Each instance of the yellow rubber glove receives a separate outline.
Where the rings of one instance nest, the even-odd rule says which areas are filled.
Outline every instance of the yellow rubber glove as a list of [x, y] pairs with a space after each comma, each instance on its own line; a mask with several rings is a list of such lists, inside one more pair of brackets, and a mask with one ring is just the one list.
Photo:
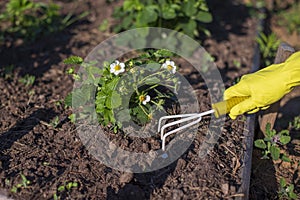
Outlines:
[[266, 109], [273, 103], [277, 101], [292, 90], [295, 85], [300, 85], [300, 52], [296, 52], [287, 59], [284, 63], [271, 65], [263, 69], [251, 74], [245, 75], [241, 78], [240, 82], [233, 86], [227, 89], [224, 93], [224, 101], [233, 97], [238, 97], [245, 96], [249, 98], [238, 104], [231, 109], [229, 115], [233, 120], [239, 115], [246, 113], [254, 113], [260, 110]]

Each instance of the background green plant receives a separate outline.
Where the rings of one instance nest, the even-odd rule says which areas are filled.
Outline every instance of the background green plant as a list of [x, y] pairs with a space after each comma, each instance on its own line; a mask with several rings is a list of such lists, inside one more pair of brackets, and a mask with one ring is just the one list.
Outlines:
[[274, 61], [277, 51], [278, 48], [280, 44], [280, 41], [274, 33], [267, 35], [262, 32], [261, 32], [257, 38], [256, 39], [257, 42], [259, 46], [261, 57], [261, 62], [260, 62], [263, 66], [260, 67], [265, 67], [271, 65]]
[[288, 31], [291, 35], [294, 31], [295, 32], [298, 34], [300, 34], [300, 19], [299, 15], [300, 11], [300, 3], [298, 2], [297, 2], [293, 4], [290, 9], [286, 10], [282, 10], [278, 12], [278, 25], [282, 26], [287, 28]]
[[10, 0], [6, 5], [5, 11], [0, 15], [1, 29], [2, 35], [10, 34], [16, 37], [23, 38], [27, 40], [32, 41], [36, 39], [37, 37], [62, 30], [76, 21], [87, 15], [87, 12], [83, 13], [77, 17], [72, 18], [72, 14], [62, 17], [59, 12], [60, 8], [57, 4], [53, 3], [45, 4], [45, 3], [30, 1], [32, 0]]
[[266, 134], [264, 139], [259, 139], [254, 142], [254, 145], [258, 148], [263, 149], [263, 155], [262, 159], [267, 159], [271, 158], [269, 156], [274, 160], [282, 159], [283, 161], [290, 162], [290, 159], [284, 154], [280, 153], [280, 146], [285, 145], [290, 142], [291, 138], [289, 135], [289, 131], [287, 130], [283, 130], [278, 133], [274, 130], [271, 130], [269, 122], [266, 126]]
[[159, 27], [168, 28], [173, 30], [180, 31], [192, 37], [199, 35], [199, 31], [209, 35], [209, 31], [205, 28], [204, 23], [210, 23], [212, 20], [212, 16], [208, 8], [205, 0], [137, 0], [125, 0], [122, 6], [115, 9], [113, 16], [121, 21], [119, 24], [114, 27], [114, 31], [117, 32], [134, 28], [145, 27]]

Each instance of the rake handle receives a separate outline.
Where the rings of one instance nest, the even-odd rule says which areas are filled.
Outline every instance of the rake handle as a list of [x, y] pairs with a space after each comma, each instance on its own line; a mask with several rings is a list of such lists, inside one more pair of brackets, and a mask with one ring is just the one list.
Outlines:
[[216, 118], [220, 118], [219, 117], [228, 113], [229, 113], [232, 108], [236, 105], [245, 100], [249, 98], [250, 97], [233, 97], [233, 98], [213, 104], [212, 105], [213, 110], [215, 111], [214, 113]]

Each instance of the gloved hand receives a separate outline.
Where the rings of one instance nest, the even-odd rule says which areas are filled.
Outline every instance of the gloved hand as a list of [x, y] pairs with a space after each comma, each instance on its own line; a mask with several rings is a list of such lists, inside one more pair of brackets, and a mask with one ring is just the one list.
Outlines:
[[277, 101], [292, 90], [295, 85], [300, 85], [300, 51], [290, 56], [284, 63], [271, 65], [263, 69], [251, 74], [245, 75], [241, 78], [240, 82], [224, 91], [224, 100], [227, 100], [233, 97], [250, 97], [233, 107], [230, 111], [229, 115], [233, 120], [239, 115], [246, 113], [254, 113], [260, 110], [266, 109], [273, 103]]

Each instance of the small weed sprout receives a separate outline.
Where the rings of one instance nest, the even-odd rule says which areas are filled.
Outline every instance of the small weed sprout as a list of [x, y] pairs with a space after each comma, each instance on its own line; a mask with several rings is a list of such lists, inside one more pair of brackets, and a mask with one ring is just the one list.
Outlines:
[[297, 195], [294, 192], [294, 185], [292, 184], [287, 184], [284, 178], [281, 178], [280, 181], [280, 187], [278, 193], [279, 200], [280, 199], [289, 199], [287, 200], [297, 199]]
[[292, 122], [289, 122], [289, 127], [292, 128], [296, 130], [300, 130], [300, 116], [296, 116]]
[[35, 81], [35, 76], [27, 74], [25, 76], [19, 79], [19, 82], [24, 84], [26, 87], [29, 87], [33, 85]]
[[60, 121], [58, 116], [56, 116], [50, 123], [50, 125], [54, 128], [55, 128], [59, 125]]
[[22, 174], [20, 174], [21, 178], [22, 178], [22, 182], [14, 186], [13, 187], [11, 190], [11, 192], [15, 193], [18, 192], [19, 189], [26, 188], [31, 182]]
[[59, 195], [57, 193], [58, 192], [59, 193], [61, 193], [65, 191], [68, 192], [73, 188], [77, 188], [78, 187], [78, 183], [76, 182], [67, 182], [62, 185], [60, 185], [57, 189], [57, 191], [55, 194], [54, 192], [53, 197], [53, 199], [56, 200], [60, 199]]
[[266, 135], [264, 139], [259, 139], [254, 142], [254, 145], [258, 148], [263, 149], [263, 155], [262, 159], [269, 159], [270, 154], [273, 160], [277, 160], [280, 159], [283, 161], [290, 162], [290, 159], [284, 154], [280, 153], [280, 146], [285, 145], [290, 142], [291, 138], [289, 135], [289, 131], [287, 130], [283, 130], [278, 133], [277, 134], [275, 130], [270, 130], [271, 125], [268, 123], [266, 126]]

